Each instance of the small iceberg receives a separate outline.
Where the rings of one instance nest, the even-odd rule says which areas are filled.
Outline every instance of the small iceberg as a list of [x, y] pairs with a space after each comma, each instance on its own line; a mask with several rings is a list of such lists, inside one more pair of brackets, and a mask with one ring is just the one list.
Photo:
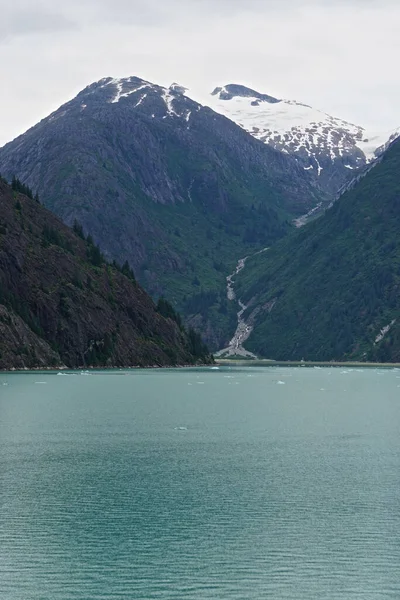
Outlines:
[[278, 380], [277, 385], [285, 385], [285, 382], [281, 381], [279, 381]]

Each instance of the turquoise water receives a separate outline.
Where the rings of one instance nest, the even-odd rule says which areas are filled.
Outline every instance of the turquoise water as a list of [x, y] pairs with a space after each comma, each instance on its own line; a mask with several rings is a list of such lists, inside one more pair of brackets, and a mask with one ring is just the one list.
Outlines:
[[0, 600], [60, 600], [173, 599], [374, 600], [400, 597], [400, 370], [244, 368], [164, 371], [135, 371], [65, 375], [45, 374], [0, 374]]

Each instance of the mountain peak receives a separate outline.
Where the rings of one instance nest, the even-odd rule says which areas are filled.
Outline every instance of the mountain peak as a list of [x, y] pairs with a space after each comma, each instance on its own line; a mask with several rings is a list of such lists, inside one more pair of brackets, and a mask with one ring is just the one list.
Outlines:
[[170, 92], [182, 95], [186, 95], [185, 94], [188, 90], [189, 89], [175, 82], [170, 85], [169, 90]]
[[212, 93], [212, 95], [217, 97], [222, 100], [231, 100], [236, 97], [247, 98], [252, 98], [253, 100], [252, 104], [256, 106], [261, 102], [265, 102], [273, 104], [282, 101], [266, 94], [262, 94], [252, 89], [242, 85], [236, 84], [229, 84], [222, 87], [217, 87]]
[[316, 177], [322, 186], [336, 197], [338, 190], [352, 178], [352, 172], [362, 168], [384, 152], [390, 142], [399, 136], [400, 131], [369, 133], [362, 127], [332, 116], [298, 101], [283, 99], [279, 100], [266, 94], [262, 94], [243, 85], [230, 84], [216, 89], [208, 97], [206, 102], [209, 107], [232, 120], [258, 140], [284, 153], [293, 155], [303, 169]]

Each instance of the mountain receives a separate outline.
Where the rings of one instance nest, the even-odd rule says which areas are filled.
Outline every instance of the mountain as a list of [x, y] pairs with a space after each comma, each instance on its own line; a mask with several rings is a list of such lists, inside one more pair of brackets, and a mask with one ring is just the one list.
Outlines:
[[77, 219], [102, 248], [107, 258], [130, 262], [140, 282], [154, 297], [164, 294], [198, 328], [205, 332], [208, 341], [215, 348], [225, 344], [230, 317], [225, 294], [226, 277], [240, 256], [272, 243], [288, 232], [292, 219], [307, 212], [326, 198], [314, 178], [301, 167], [295, 159], [258, 141], [233, 122], [185, 96], [184, 89], [176, 84], [167, 89], [134, 77], [119, 80], [107, 78], [91, 85], [40, 123], [0, 150], [0, 172], [8, 178], [15, 174], [39, 194], [45, 205], [70, 225]]
[[247, 308], [243, 317], [249, 327], [254, 327], [246, 344], [247, 349], [264, 357], [280, 359], [333, 360], [355, 359], [360, 360], [400, 361], [400, 140], [396, 140], [379, 161], [319, 219], [298, 230], [268, 250], [248, 259], [245, 268], [236, 276], [235, 291]]
[[105, 263], [100, 251], [91, 241], [85, 241], [34, 200], [17, 192], [18, 188], [28, 190], [14, 182], [14, 191], [0, 179], [0, 369], [46, 367], [131, 366], [191, 364], [208, 360], [207, 351], [197, 336], [192, 332], [187, 333], [179, 325], [179, 318], [163, 300], [156, 307], [150, 298], [134, 280], [131, 270], [126, 264], [122, 270]]
[[355, 171], [363, 167], [383, 152], [390, 142], [400, 134], [400, 128], [395, 132], [368, 133], [364, 128], [331, 116], [302, 103], [290, 100], [281, 100], [240, 85], [232, 84], [216, 88], [212, 94], [202, 99], [202, 103], [237, 123], [257, 139], [283, 152], [295, 156], [303, 169], [314, 175], [323, 189], [334, 197], [340, 188], [353, 176]]

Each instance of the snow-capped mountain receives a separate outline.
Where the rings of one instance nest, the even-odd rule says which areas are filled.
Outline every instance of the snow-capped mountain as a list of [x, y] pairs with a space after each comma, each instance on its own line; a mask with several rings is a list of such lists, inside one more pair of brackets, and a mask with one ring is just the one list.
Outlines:
[[[0, 149], [0, 173], [10, 180], [14, 174], [39, 194], [42, 203], [71, 225], [77, 219], [110, 260], [115, 259], [122, 265], [127, 259], [138, 279], [156, 297], [167, 295], [192, 325], [203, 331], [212, 348], [225, 347], [231, 337], [229, 308], [226, 296], [226, 277], [241, 256], [247, 256], [274, 243], [290, 230], [289, 219], [299, 217], [320, 203], [331, 201], [310, 174], [304, 171], [294, 158], [256, 140], [234, 122], [189, 98], [182, 87], [176, 84], [166, 88], [135, 77], [124, 79], [104, 79], [92, 84], [24, 134]], [[137, 320], [146, 332], [146, 320]]]
[[216, 88], [209, 96], [195, 99], [231, 119], [259, 140], [283, 152], [295, 155], [304, 169], [314, 173], [326, 190], [334, 194], [353, 175], [353, 171], [366, 165], [382, 152], [400, 133], [400, 129], [394, 132], [372, 133], [361, 127], [331, 116], [302, 103], [290, 100], [281, 100], [240, 85], [232, 84]]
[[[24, 134], [0, 149], [0, 172], [8, 174], [16, 173], [33, 187], [40, 189], [40, 181], [33, 181], [32, 167], [42, 165], [38, 153], [43, 151], [40, 132], [46, 132], [47, 136], [64, 135], [66, 126], [94, 126], [94, 114], [97, 121], [107, 117], [107, 123], [126, 114], [126, 122], [117, 124], [121, 132], [140, 130], [140, 134], [146, 137], [149, 129], [157, 131], [157, 139], [179, 138], [179, 152], [190, 141], [191, 148], [199, 147], [206, 155], [213, 154], [217, 140], [219, 150], [228, 145], [233, 146], [243, 169], [249, 169], [252, 175], [259, 176], [260, 167], [264, 173], [264, 190], [268, 189], [269, 178], [284, 194], [285, 200], [281, 205], [291, 214], [302, 214], [304, 209], [310, 210], [320, 201], [329, 201], [328, 196], [309, 174], [305, 173], [294, 157], [259, 143], [233, 121], [192, 99], [186, 94], [187, 89], [176, 83], [166, 87], [133, 76], [128, 78], [119, 79], [107, 77], [89, 85], [74, 98], [62, 106]], [[159, 173], [149, 178], [147, 173], [149, 165], [145, 165], [144, 191], [150, 197], [161, 204], [191, 201], [196, 182], [190, 181], [184, 192], [166, 184], [160, 185], [163, 174]], [[149, 162], [152, 167], [156, 165], [154, 148], [153, 153], [143, 144], [136, 149], [144, 156], [145, 150], [149, 152]], [[161, 149], [171, 163], [172, 148], [168, 154], [167, 145]], [[18, 161], [23, 158], [24, 172], [17, 170], [22, 166]], [[139, 142], [136, 135], [129, 143]], [[212, 144], [209, 131], [215, 139]], [[253, 162], [249, 157], [254, 152]]]
[[[394, 132], [372, 133], [359, 126], [329, 115], [297, 101], [279, 99], [241, 85], [232, 84], [216, 88], [211, 94], [199, 95], [176, 83], [166, 88], [135, 77], [121, 79], [105, 78], [83, 90], [76, 99], [82, 98], [81, 111], [88, 105], [98, 101], [116, 104], [128, 99], [132, 108], [155, 119], [179, 118], [187, 129], [191, 128], [194, 114], [205, 107], [225, 116], [262, 142], [285, 154], [294, 156], [302, 170], [315, 181], [317, 186], [334, 199], [340, 189], [347, 185], [359, 171], [385, 150], [389, 144], [400, 134], [400, 129]], [[57, 118], [64, 113], [57, 111], [50, 119]]]

